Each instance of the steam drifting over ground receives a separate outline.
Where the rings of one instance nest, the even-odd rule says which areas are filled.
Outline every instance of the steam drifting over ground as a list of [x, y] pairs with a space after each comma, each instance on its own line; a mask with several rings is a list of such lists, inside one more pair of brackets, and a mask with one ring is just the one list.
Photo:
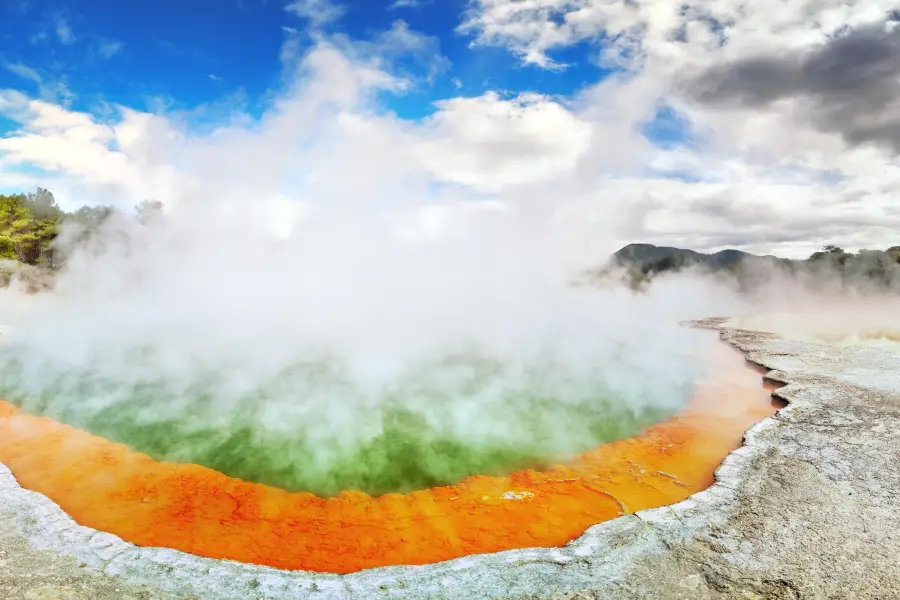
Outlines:
[[876, 347], [884, 350], [900, 352], [900, 301], [896, 298], [875, 296], [866, 298], [855, 298], [851, 301], [831, 302], [820, 299], [818, 303], [807, 302], [807, 311], [775, 312], [732, 319], [730, 324], [735, 327], [775, 333], [786, 339], [845, 345], [862, 345]]

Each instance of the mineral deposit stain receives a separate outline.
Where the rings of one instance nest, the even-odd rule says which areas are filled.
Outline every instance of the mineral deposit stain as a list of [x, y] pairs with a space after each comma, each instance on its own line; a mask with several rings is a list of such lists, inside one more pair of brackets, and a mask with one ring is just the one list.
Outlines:
[[746, 368], [737, 352], [721, 356], [715, 379], [699, 382], [689, 406], [676, 417], [649, 428], [637, 437], [598, 447], [564, 464], [539, 471], [523, 470], [504, 477], [470, 477], [454, 485], [375, 498], [352, 490], [328, 499], [237, 480], [201, 466], [157, 462], [120, 445], [47, 419], [25, 414], [0, 401], [0, 461], [8, 465], [23, 486], [48, 496], [82, 525], [108, 532], [139, 545], [173, 548], [198, 555], [291, 569], [343, 573], [389, 565], [433, 563], [467, 555], [519, 548], [561, 546], [582, 534], [589, 526], [628, 513], [677, 502], [713, 484], [713, 472], [727, 454], [739, 446], [745, 430], [776, 411], [758, 373]]

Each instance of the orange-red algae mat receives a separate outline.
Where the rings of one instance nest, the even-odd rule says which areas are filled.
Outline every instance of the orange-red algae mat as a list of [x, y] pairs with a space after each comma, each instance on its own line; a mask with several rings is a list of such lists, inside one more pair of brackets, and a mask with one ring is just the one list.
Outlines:
[[541, 471], [520, 471], [505, 477], [471, 477], [458, 484], [405, 494], [390, 494], [376, 498], [348, 491], [330, 499], [305, 493], [294, 493], [238, 480], [200, 466], [157, 462], [125, 447], [47, 419], [23, 414], [9, 404], [0, 402], [0, 461], [8, 465], [23, 486], [50, 497], [80, 524], [119, 536], [138, 545], [168, 547], [207, 557], [229, 559], [281, 568], [343, 573], [389, 565], [433, 563], [466, 555], [519, 548], [560, 546], [581, 535], [589, 526], [624, 514], [677, 502], [713, 484], [713, 472], [728, 453], [740, 445], [743, 431], [775, 411], [759, 375], [746, 367], [741, 357], [728, 353], [713, 381], [699, 382], [689, 406], [673, 419], [649, 428], [637, 437], [598, 447], [564, 465]]

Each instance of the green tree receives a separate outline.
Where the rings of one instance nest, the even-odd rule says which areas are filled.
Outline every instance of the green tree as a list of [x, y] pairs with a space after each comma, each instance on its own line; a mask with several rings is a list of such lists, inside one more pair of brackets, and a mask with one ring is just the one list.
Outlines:
[[56, 202], [53, 194], [46, 189], [38, 187], [36, 191], [27, 195], [26, 200], [26, 206], [30, 211], [34, 219], [47, 221], [50, 220], [59, 220], [64, 214]]
[[145, 200], [134, 206], [134, 210], [140, 222], [146, 224], [157, 222], [161, 219], [164, 211], [164, 206], [162, 202], [157, 200]]
[[14, 222], [24, 219], [29, 219], [31, 216], [26, 206], [26, 196], [22, 194], [8, 196], [0, 195], [0, 228], [9, 229]]
[[21, 194], [5, 196], [0, 194], [0, 258], [15, 259], [21, 262], [32, 265], [53, 266], [53, 253], [52, 244], [57, 235], [59, 217], [63, 214], [57, 205], [52, 194], [45, 189], [39, 187], [36, 192], [28, 195]]

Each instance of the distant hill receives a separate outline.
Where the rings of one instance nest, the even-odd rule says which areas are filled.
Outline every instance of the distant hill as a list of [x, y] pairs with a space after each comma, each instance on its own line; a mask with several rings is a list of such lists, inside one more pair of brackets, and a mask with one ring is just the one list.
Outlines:
[[739, 250], [729, 249], [713, 254], [700, 253], [693, 250], [670, 247], [662, 247], [649, 244], [638, 243], [626, 245], [612, 256], [621, 264], [629, 264], [637, 267], [658, 265], [662, 263], [678, 265], [701, 264], [716, 267], [725, 267], [743, 260], [748, 257], [760, 258], [754, 255]]
[[734, 249], [727, 249], [713, 254], [703, 253], [688, 249], [656, 246], [651, 244], [637, 243], [627, 245], [615, 253], [611, 260], [612, 264], [635, 270], [645, 276], [663, 272], [676, 271], [691, 267], [697, 267], [713, 271], [736, 270], [743, 265], [768, 266], [780, 264], [784, 266], [796, 262], [769, 255], [761, 256]]
[[860, 284], [886, 286], [900, 290], [900, 245], [884, 250], [863, 250], [857, 253], [849, 253], [836, 246], [826, 246], [806, 259], [798, 260], [781, 258], [769, 255], [761, 256], [734, 249], [727, 249], [713, 254], [703, 253], [688, 249], [658, 246], [644, 243], [634, 243], [626, 246], [614, 253], [608, 264], [594, 272], [594, 276], [602, 276], [624, 269], [631, 285], [639, 287], [659, 274], [690, 269], [719, 274], [730, 274], [736, 277], [742, 288], [746, 288], [775, 273], [806, 276], [810, 281], [829, 276], [848, 285]]

